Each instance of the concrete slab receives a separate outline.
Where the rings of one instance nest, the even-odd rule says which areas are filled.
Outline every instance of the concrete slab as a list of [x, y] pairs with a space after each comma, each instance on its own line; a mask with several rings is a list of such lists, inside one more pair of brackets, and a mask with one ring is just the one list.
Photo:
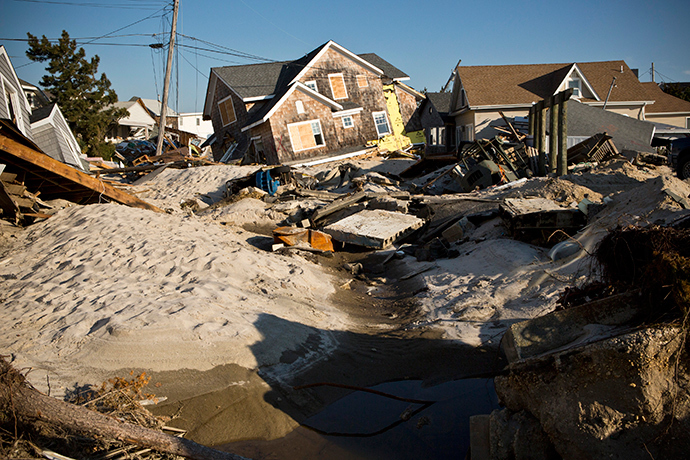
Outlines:
[[383, 210], [363, 210], [330, 225], [322, 230], [331, 235], [335, 240], [343, 242], [376, 249], [383, 249], [389, 246], [399, 239], [424, 225], [424, 220], [411, 215]]
[[646, 313], [638, 293], [624, 293], [564, 310], [555, 312], [529, 320], [513, 324], [504, 335], [501, 341], [501, 347], [510, 363], [576, 346], [609, 337], [627, 329], [630, 323], [642, 317]]

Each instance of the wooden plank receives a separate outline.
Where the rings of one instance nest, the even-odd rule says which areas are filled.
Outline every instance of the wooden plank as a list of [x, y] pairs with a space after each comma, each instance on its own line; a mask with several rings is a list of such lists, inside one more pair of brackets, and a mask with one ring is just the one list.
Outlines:
[[52, 173], [67, 179], [75, 184], [89, 189], [110, 199], [119, 203], [134, 207], [150, 210], [163, 213], [160, 209], [138, 198], [104, 183], [96, 178], [90, 176], [60, 162], [42, 153], [0, 134], [0, 149], [40, 169], [46, 170]]

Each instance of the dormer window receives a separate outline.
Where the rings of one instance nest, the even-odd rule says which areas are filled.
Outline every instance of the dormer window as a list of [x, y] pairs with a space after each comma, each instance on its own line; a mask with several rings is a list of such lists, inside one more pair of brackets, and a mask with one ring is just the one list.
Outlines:
[[569, 89], [573, 89], [573, 97], [578, 97], [578, 98], [582, 96], [582, 83], [581, 79], [576, 76], [571, 76], [568, 80], [568, 87]]
[[316, 81], [306, 81], [305, 84], [307, 87], [316, 92], [318, 92], [317, 85]]

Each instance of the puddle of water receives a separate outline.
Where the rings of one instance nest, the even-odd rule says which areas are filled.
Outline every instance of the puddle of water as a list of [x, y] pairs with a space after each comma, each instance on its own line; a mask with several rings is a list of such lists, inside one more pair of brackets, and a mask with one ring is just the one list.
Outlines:
[[[257, 460], [280, 458], [303, 459], [337, 459], [377, 460], [388, 459], [402, 460], [411, 459], [463, 459], [469, 447], [469, 417], [478, 414], [487, 414], [499, 406], [492, 379], [466, 379], [448, 382], [430, 387], [422, 387], [422, 381], [400, 381], [381, 384], [371, 388], [371, 390], [421, 402], [413, 403], [388, 398], [381, 395], [360, 391], [350, 392], [343, 390], [344, 396], [304, 422], [303, 426], [284, 438], [272, 441], [249, 441], [224, 445], [222, 449]], [[422, 404], [421, 401], [434, 401], [430, 404]]]

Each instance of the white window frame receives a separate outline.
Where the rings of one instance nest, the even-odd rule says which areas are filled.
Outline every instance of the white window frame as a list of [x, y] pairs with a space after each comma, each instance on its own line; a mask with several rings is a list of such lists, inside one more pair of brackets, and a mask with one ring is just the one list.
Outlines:
[[[320, 119], [315, 119], [307, 121], [287, 124], [289, 138], [294, 152], [299, 152], [313, 149], [323, 147], [326, 145], [322, 127], [321, 126]], [[312, 147], [296, 149], [295, 144], [290, 127], [295, 126], [304, 125], [306, 124], [312, 125], [312, 132], [315, 137], [315, 141], [316, 145]], [[313, 133], [313, 124], [317, 122], [319, 133]], [[317, 134], [321, 136], [321, 144], [316, 143], [316, 138]], [[300, 143], [301, 146], [301, 140]]]
[[[578, 98], [582, 98], [582, 79], [578, 76], [572, 75], [568, 78], [567, 85], [567, 89], [573, 88], [573, 97]], [[571, 86], [571, 84], [575, 84], [577, 86]]]
[[10, 96], [11, 101], [7, 100], [5, 101], [6, 109], [8, 116], [10, 115], [10, 104], [12, 104], [17, 122], [17, 126], [20, 131], [25, 134], [24, 131], [24, 120], [22, 108], [20, 102], [18, 93], [13, 86], [9, 84], [7, 80], [4, 77], [0, 76], [2, 84], [3, 98]]
[[232, 107], [234, 118], [234, 120], [226, 124], [224, 120], [223, 121], [222, 111], [220, 107], [222, 103], [223, 104], [227, 101], [232, 99], [232, 95], [230, 95], [218, 101], [217, 105], [219, 112], [219, 114], [221, 121], [223, 127], [231, 125], [236, 122], [237, 122], [237, 113], [235, 112], [234, 103], [231, 102], [230, 106]]
[[[354, 126], [354, 118], [350, 115], [342, 116], [343, 128], [347, 129], [355, 127]], [[348, 122], [349, 120], [349, 124]]]
[[305, 113], [305, 110], [303, 101], [299, 100], [298, 99], [295, 103], [296, 110], [298, 114], [302, 114]]
[[[348, 99], [349, 95], [347, 90], [347, 86], [345, 83], [344, 73], [336, 73], [334, 74], [328, 74], [328, 78], [329, 84], [331, 88], [331, 93], [333, 97], [334, 100], [343, 100]], [[340, 78], [342, 82], [345, 95], [344, 97], [338, 98], [335, 97], [335, 93], [333, 89], [333, 86], [331, 81], [331, 77], [340, 77]]]
[[[378, 137], [381, 138], [392, 133], [391, 129], [390, 122], [385, 111], [382, 111], [378, 112], [372, 112], [372, 115], [377, 133]], [[378, 115], [382, 115], [385, 119], [388, 131], [389, 132], [383, 133], [379, 132], [379, 126], [376, 120]]]
[[303, 84], [311, 89], [316, 92], [318, 92], [318, 88], [317, 83], [315, 80], [309, 80], [311, 81], [307, 81]]

